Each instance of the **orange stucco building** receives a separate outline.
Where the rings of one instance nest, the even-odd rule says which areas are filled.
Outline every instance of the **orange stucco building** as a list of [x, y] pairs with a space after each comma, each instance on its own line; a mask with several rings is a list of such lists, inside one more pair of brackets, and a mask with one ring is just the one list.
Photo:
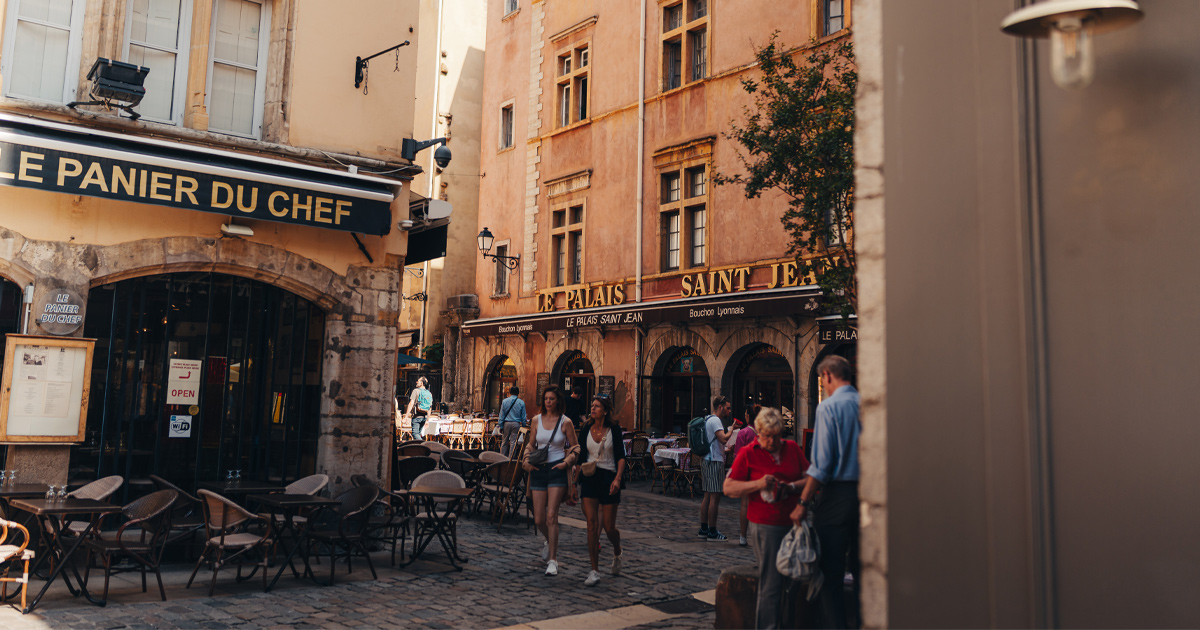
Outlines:
[[489, 4], [482, 134], [480, 225], [495, 237], [490, 253], [520, 258], [514, 271], [495, 264], [481, 265], [476, 284], [480, 316], [450, 331], [448, 339], [459, 345], [458, 370], [469, 373], [471, 398], [459, 400], [463, 406], [495, 411], [509, 384], [517, 384], [533, 410], [542, 386], [553, 384], [611, 396], [621, 424], [654, 432], [677, 431], [710, 407], [714, 395], [731, 396], [738, 418], [750, 403], [787, 407], [803, 429], [815, 400], [809, 377], [814, 362], [825, 352], [853, 355], [853, 344], [821, 343], [814, 311], [819, 291], [796, 277], [781, 219], [787, 203], [776, 194], [749, 201], [739, 187], [713, 185], [713, 174], [737, 171], [739, 145], [724, 136], [751, 101], [739, 81], [755, 72], [754, 51], [777, 28], [782, 45], [801, 48], [851, 36], [851, 3], [820, 0], [736, 3], [713, 0], [591, 2], [500, 0]]

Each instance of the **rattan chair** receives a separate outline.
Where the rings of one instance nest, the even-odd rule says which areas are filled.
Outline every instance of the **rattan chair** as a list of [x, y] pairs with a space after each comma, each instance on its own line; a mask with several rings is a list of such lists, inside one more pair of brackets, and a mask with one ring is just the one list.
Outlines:
[[431, 457], [410, 457], [396, 461], [398, 479], [403, 489], [406, 490], [411, 487], [413, 481], [421, 475], [437, 468], [438, 462]]
[[645, 478], [649, 473], [647, 458], [649, 445], [649, 439], [643, 436], [633, 437], [631, 441], [629, 453], [626, 453], [627, 470], [631, 478], [636, 479]]
[[[253, 577], [254, 573], [262, 568], [264, 591], [268, 582], [267, 569], [273, 533], [270, 521], [251, 513], [235, 503], [215, 493], [201, 489], [198, 494], [204, 508], [205, 526], [207, 537], [205, 547], [185, 588], [190, 587], [201, 565], [208, 560], [212, 569], [209, 596], [213, 594], [218, 573], [223, 566], [234, 564], [238, 567], [237, 580], [241, 581]], [[248, 525], [265, 523], [265, 531], [261, 534], [247, 532]], [[255, 567], [248, 576], [242, 577], [242, 567], [249, 562]]]
[[431, 452], [431, 448], [425, 443], [410, 443], [408, 444], [403, 444], [397, 447], [397, 455], [400, 456], [410, 457], [417, 456], [430, 456]]
[[446, 436], [446, 440], [450, 448], [455, 449], [461, 449], [465, 446], [467, 426], [467, 420], [460, 417], [453, 420], [450, 431]]
[[412, 418], [406, 415], [401, 415], [398, 426], [398, 438], [402, 441], [410, 440], [413, 438], [412, 429]]
[[[171, 507], [179, 495], [175, 490], [165, 489], [153, 492], [124, 506], [119, 514], [126, 520], [116, 531], [104, 531], [103, 526], [110, 514], [103, 515], [94, 530], [97, 534], [82, 541], [87, 549], [87, 559], [84, 577], [84, 586], [88, 583], [93, 557], [99, 557], [104, 567], [104, 588], [101, 601], [107, 601], [111, 575], [140, 570], [143, 593], [147, 591], [146, 571], [150, 568], [154, 573], [159, 587], [161, 600], [167, 601], [159, 567], [163, 551], [171, 533]], [[117, 558], [131, 561], [133, 565], [113, 563]]]
[[[444, 488], [463, 488], [467, 487], [466, 481], [459, 475], [453, 472], [445, 470], [434, 470], [425, 473], [416, 478], [413, 483], [413, 487], [422, 486]], [[414, 526], [413, 533], [414, 551], [418, 540], [424, 535], [429, 533], [434, 524], [436, 517], [427, 511], [422, 511], [421, 507], [414, 505], [415, 516], [413, 522]], [[457, 549], [457, 513], [452, 513], [447, 516], [452, 525], [450, 533], [453, 548]], [[438, 506], [445, 502], [437, 501]]]
[[508, 499], [513, 490], [512, 480], [515, 472], [519, 469], [520, 463], [504, 459], [490, 464], [484, 471], [475, 498], [474, 513], [478, 513], [484, 501], [489, 503], [489, 512], [494, 519], [499, 510], [504, 509]]
[[204, 528], [203, 509], [199, 499], [163, 478], [153, 474], [148, 476], [158, 490], [174, 490], [178, 495], [171, 508], [170, 533], [166, 542], [167, 545], [186, 539], [188, 543], [189, 554], [196, 536]]
[[[20, 585], [21, 599], [21, 609], [25, 610], [29, 575], [29, 563], [35, 556], [35, 552], [27, 548], [31, 539], [28, 530], [21, 524], [0, 518], [0, 601], [7, 600], [7, 586], [11, 583]], [[18, 568], [17, 577], [10, 577], [10, 573], [14, 567]], [[15, 541], [19, 537], [19, 544]]]
[[354, 486], [371, 486], [376, 488], [379, 494], [369, 518], [366, 534], [369, 539], [391, 547], [391, 565], [396, 566], [397, 541], [402, 552], [405, 536], [409, 523], [408, 501], [406, 495], [386, 490], [364, 475], [356, 474], [351, 476], [351, 481]]
[[336, 510], [337, 520], [324, 522], [319, 516], [313, 523], [308, 534], [309, 552], [311, 556], [314, 546], [322, 545], [329, 549], [330, 567], [329, 584], [334, 583], [336, 560], [342, 557], [346, 559], [348, 572], [352, 572], [351, 558], [357, 554], [365, 558], [373, 577], [378, 578], [365, 543], [370, 539], [368, 534], [371, 509], [379, 496], [379, 489], [374, 483], [355, 487], [341, 494], [335, 499], [340, 502]]
[[485, 433], [488, 423], [486, 419], [477, 418], [470, 421], [464, 440], [464, 444], [465, 448], [485, 448]]
[[490, 464], [509, 461], [509, 458], [496, 451], [483, 451], [478, 456], [479, 459]]
[[691, 452], [690, 457], [690, 465], [676, 469], [674, 479], [681, 495], [684, 488], [686, 488], [691, 498], [695, 497], [697, 486], [699, 486], [702, 478], [702, 464], [703, 458]]
[[[123, 476], [113, 475], [89, 483], [67, 494], [73, 498], [106, 501], [120, 488], [124, 481]], [[90, 521], [80, 520], [68, 520], [65, 524], [65, 531], [75, 535], [79, 535], [87, 530]]]
[[[651, 455], [652, 468], [651, 472], [652, 484], [649, 492], [653, 492], [655, 486], [661, 482], [662, 486], [662, 494], [667, 494], [668, 489], [672, 487], [675, 479], [676, 467], [674, 462], [670, 460], [657, 460]], [[655, 444], [653, 450], [655, 451], [666, 446], [663, 444]]]

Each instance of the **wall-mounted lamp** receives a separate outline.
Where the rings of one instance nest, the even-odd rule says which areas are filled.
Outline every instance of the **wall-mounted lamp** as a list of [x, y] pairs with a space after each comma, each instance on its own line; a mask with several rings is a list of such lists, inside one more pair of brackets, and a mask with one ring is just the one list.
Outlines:
[[492, 244], [496, 239], [488, 228], [483, 228], [483, 231], [479, 233], [479, 251], [483, 253], [484, 261], [491, 257], [498, 263], [510, 269], [516, 269], [517, 265], [521, 264], [521, 255], [511, 256], [499, 256], [489, 253], [492, 249]]
[[436, 138], [422, 142], [418, 142], [410, 138], [405, 138], [400, 144], [400, 156], [410, 162], [418, 158], [416, 154], [436, 144], [442, 145], [433, 152], [433, 160], [440, 167], [445, 168], [450, 165], [450, 149], [446, 145], [446, 138]]
[[221, 230], [224, 234], [251, 237], [254, 233], [252, 227], [230, 223], [221, 225]]
[[116, 108], [128, 112], [132, 120], [137, 120], [141, 115], [132, 109], [140, 103], [145, 94], [144, 83], [150, 68], [103, 58], [97, 58], [86, 77], [91, 82], [90, 95], [94, 100], [85, 102], [75, 101], [67, 104], [67, 108], [74, 108], [79, 105], [102, 105], [107, 109]]
[[1045, 0], [1009, 14], [1002, 22], [1002, 30], [1008, 34], [1024, 37], [1049, 38], [1051, 50], [1051, 75], [1056, 85], [1068, 89], [1082, 89], [1091, 83], [1095, 72], [1093, 45], [1093, 35], [1119, 29], [1139, 20], [1144, 16], [1135, 0]]

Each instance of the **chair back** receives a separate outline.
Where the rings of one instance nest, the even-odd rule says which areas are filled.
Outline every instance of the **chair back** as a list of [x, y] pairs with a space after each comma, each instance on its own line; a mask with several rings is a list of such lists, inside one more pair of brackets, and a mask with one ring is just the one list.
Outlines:
[[460, 417], [455, 419], [452, 423], [451, 434], [462, 435], [466, 429], [467, 421], [463, 418]]
[[440, 454], [450, 449], [448, 446], [442, 443], [438, 442], [428, 442], [424, 445], [429, 449], [431, 455], [435, 453]]
[[325, 488], [329, 480], [329, 476], [322, 474], [313, 474], [295, 481], [285, 487], [284, 494], [295, 494], [313, 496]]
[[[30, 540], [28, 529], [19, 523], [0, 518], [0, 562], [4, 562], [10, 558], [21, 558]], [[20, 545], [13, 543], [19, 534]], [[10, 531], [13, 535], [10, 540]]]
[[479, 460], [489, 463], [507, 462], [510, 459], [500, 453], [493, 451], [483, 451], [478, 456]]
[[379, 487], [369, 482], [364, 485], [356, 486], [339, 495], [336, 499], [339, 503], [337, 511], [343, 520], [362, 513], [377, 500], [379, 493]]
[[411, 443], [399, 446], [397, 450], [398, 455], [411, 457], [416, 456], [429, 456], [431, 453], [431, 448], [424, 443]]
[[423, 486], [427, 486], [443, 488], [466, 488], [465, 480], [459, 475], [453, 472], [445, 470], [433, 470], [422, 474], [415, 479], [413, 483], [413, 487]]
[[649, 439], [643, 436], [633, 437], [631, 441], [630, 452], [626, 455], [636, 457], [642, 457], [646, 455], [649, 447]]
[[79, 488], [69, 493], [69, 496], [80, 499], [88, 499], [100, 501], [106, 500], [116, 492], [125, 481], [120, 475], [114, 475], [94, 481]]
[[470, 430], [471, 435], [482, 435], [484, 431], [488, 421], [481, 419], [475, 419], [471, 421]]
[[509, 485], [514, 483], [514, 479], [519, 479], [523, 477], [519, 475], [520, 469], [520, 462], [516, 461], [505, 461], [492, 464], [485, 471], [490, 481], [500, 486], [508, 487]]
[[411, 439], [409, 440], [403, 441], [397, 444], [397, 448], [401, 448], [406, 446], [415, 444], [419, 445], [423, 445], [426, 441], [423, 439]]
[[399, 460], [396, 463], [398, 480], [405, 489], [410, 488], [414, 480], [424, 473], [434, 470], [437, 466], [437, 461], [431, 457], [426, 456], [422, 457], [411, 457]]
[[180, 495], [175, 490], [165, 489], [156, 491], [133, 501], [122, 508], [122, 514], [127, 520], [126, 526], [136, 525], [142, 530], [141, 539], [142, 543], [149, 542], [151, 549], [161, 553], [161, 546], [166, 540], [171, 528], [171, 507]]
[[441, 459], [442, 464], [446, 469], [464, 477], [474, 468], [473, 464], [465, 460], [473, 459], [468, 453], [460, 450], [448, 450], [442, 454]]
[[698, 471], [702, 469], [703, 458], [695, 453], [690, 453], [690, 469]]
[[205, 525], [210, 537], [230, 532], [256, 516], [232, 501], [218, 494], [204, 489], [199, 489], [198, 494], [204, 508]]
[[677, 437], [675, 443], [675, 447], [680, 448], [688, 448], [689, 446], [688, 437]]
[[399, 426], [402, 432], [407, 432], [411, 431], [412, 422], [410, 417], [406, 416], [402, 416], [399, 422]]

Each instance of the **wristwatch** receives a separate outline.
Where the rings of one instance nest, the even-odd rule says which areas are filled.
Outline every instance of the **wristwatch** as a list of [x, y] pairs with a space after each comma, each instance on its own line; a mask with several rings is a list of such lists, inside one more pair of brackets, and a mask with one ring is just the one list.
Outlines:
[[807, 509], [811, 509], [813, 502], [810, 498], [809, 500], [801, 499], [798, 504]]

